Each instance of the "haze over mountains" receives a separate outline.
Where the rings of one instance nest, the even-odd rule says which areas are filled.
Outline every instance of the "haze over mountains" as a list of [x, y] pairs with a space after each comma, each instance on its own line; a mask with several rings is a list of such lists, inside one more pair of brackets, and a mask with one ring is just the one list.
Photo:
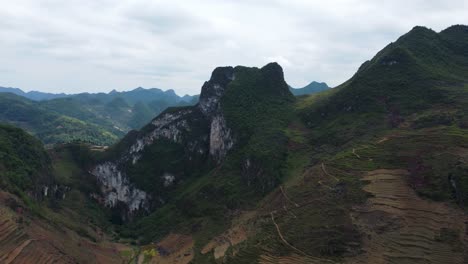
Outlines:
[[[119, 141], [105, 150], [80, 142], [55, 145], [46, 151], [38, 140], [16, 127], [0, 125], [0, 262], [131, 263], [338, 263], [468, 263], [468, 26], [454, 25], [440, 32], [418, 26], [388, 45], [359, 67], [351, 78], [336, 88], [330, 89], [324, 84], [313, 83], [309, 86], [322, 91], [309, 95], [294, 97], [292, 88], [285, 81], [282, 66], [273, 62], [261, 67], [217, 67], [203, 85], [198, 101], [162, 109], [148, 121], [136, 120], [124, 113], [145, 112], [154, 102], [141, 97], [108, 94], [103, 97], [76, 96], [36, 102], [13, 94], [0, 94], [0, 113], [20, 127], [43, 123], [36, 135], [50, 135], [63, 128], [61, 123], [44, 124], [48, 120], [65, 120], [71, 129], [95, 131], [94, 124], [120, 132], [123, 127], [144, 123], [140, 129], [130, 131]], [[138, 94], [147, 91], [138, 89], [133, 91]], [[173, 92], [163, 95], [172, 98]]]

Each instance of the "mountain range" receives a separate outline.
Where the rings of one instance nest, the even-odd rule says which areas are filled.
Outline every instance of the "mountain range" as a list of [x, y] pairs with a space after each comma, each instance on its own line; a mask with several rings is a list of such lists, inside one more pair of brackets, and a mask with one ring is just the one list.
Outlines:
[[126, 133], [131, 130], [140, 128], [158, 114], [169, 106], [196, 104], [198, 96], [187, 96], [180, 97], [172, 90], [163, 91], [157, 88], [145, 89], [140, 87], [131, 91], [123, 92], [112, 91], [108, 93], [84, 93], [72, 95], [62, 94], [54, 94], [38, 92], [31, 92], [25, 93], [21, 90], [16, 88], [0, 88], [0, 109], [1, 107], [0, 120], [23, 128], [37, 136], [46, 144], [65, 143], [73, 141], [81, 141], [99, 145], [109, 145], [114, 143]]
[[[467, 207], [468, 203], [468, 26], [456, 25], [439, 32], [418, 26], [385, 47], [369, 60], [363, 63], [351, 78], [335, 88], [304, 96], [294, 96], [279, 64], [270, 63], [260, 68], [239, 66], [215, 68], [208, 81], [202, 85], [198, 103], [167, 108], [139, 129], [129, 131], [121, 140], [106, 149], [79, 142], [58, 145], [45, 151], [38, 140], [19, 129], [9, 126], [0, 126], [0, 207], [5, 213], [0, 216], [0, 260], [46, 263], [56, 261], [82, 263], [380, 263], [468, 263]], [[115, 97], [99, 104], [123, 109], [138, 102]], [[53, 105], [34, 102], [49, 111]], [[90, 106], [76, 103], [76, 112]], [[80, 102], [78, 98], [65, 103]]]
[[198, 97], [198, 95], [191, 96], [189, 95], [179, 96], [171, 89], [165, 91], [158, 88], [151, 88], [147, 89], [140, 87], [134, 89], [130, 91], [124, 91], [120, 92], [113, 90], [108, 93], [82, 93], [76, 94], [54, 93], [49, 93], [37, 91], [33, 91], [25, 92], [18, 88], [4, 87], [0, 87], [0, 93], [11, 93], [36, 101], [48, 100], [67, 97], [81, 97], [106, 99], [118, 97], [123, 97], [129, 100], [130, 103], [135, 103], [138, 101], [150, 101], [151, 99], [160, 98], [175, 100], [181, 100], [187, 102], [191, 101]]

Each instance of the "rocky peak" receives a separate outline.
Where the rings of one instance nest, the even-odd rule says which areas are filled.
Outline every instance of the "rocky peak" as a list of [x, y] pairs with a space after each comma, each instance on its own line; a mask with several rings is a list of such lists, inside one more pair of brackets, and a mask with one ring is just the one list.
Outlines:
[[201, 92], [198, 106], [202, 112], [206, 115], [212, 115], [219, 107], [219, 102], [228, 84], [235, 79], [234, 68], [232, 67], [217, 67], [213, 72], [211, 77], [209, 81], [205, 82], [202, 88]]

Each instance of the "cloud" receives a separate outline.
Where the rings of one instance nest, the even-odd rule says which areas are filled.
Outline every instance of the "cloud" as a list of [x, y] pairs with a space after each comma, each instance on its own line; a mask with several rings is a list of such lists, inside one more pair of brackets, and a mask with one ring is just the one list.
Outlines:
[[55, 92], [68, 92], [126, 90], [139, 86], [148, 87], [173, 88], [180, 94], [196, 94], [213, 69], [218, 66], [231, 65], [262, 66], [270, 61], [277, 61], [283, 66], [287, 80], [292, 86], [299, 87], [313, 81], [324, 81], [333, 86], [340, 84], [352, 76], [362, 62], [370, 58], [388, 43], [393, 41], [416, 25], [423, 25], [439, 31], [453, 24], [466, 23], [467, 1], [397, 1], [346, 0], [324, 1], [294, 0], [248, 0], [202, 1], [176, 0], [170, 1], [134, 0], [130, 1], [94, 0], [19, 0], [11, 1], [1, 0], [0, 13], [0, 55], [2, 62], [0, 77], [0, 85]]

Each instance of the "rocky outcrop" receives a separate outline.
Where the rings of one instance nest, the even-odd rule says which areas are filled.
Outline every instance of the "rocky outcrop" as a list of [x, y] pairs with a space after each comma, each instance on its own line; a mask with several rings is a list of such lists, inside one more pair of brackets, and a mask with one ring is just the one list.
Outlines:
[[214, 71], [210, 80], [203, 85], [199, 103], [197, 106], [210, 120], [210, 130], [209, 153], [213, 160], [220, 164], [234, 144], [234, 140], [230, 129], [227, 125], [221, 109], [221, 99], [229, 83], [235, 79], [234, 68], [230, 67], [221, 67], [223, 68], [218, 68]]
[[130, 213], [140, 209], [148, 209], [148, 195], [143, 191], [138, 189], [130, 183], [128, 178], [118, 169], [116, 164], [111, 162], [106, 162], [95, 167], [91, 173], [96, 176], [101, 184], [101, 188], [104, 196], [105, 206], [114, 207], [120, 202], [126, 204]]
[[232, 147], [234, 144], [234, 140], [231, 134], [232, 134], [231, 130], [227, 126], [226, 121], [223, 115], [220, 114], [213, 117], [211, 122], [210, 133], [210, 146], [209, 153], [212, 158], [219, 163], [222, 160], [226, 157], [227, 153]]

